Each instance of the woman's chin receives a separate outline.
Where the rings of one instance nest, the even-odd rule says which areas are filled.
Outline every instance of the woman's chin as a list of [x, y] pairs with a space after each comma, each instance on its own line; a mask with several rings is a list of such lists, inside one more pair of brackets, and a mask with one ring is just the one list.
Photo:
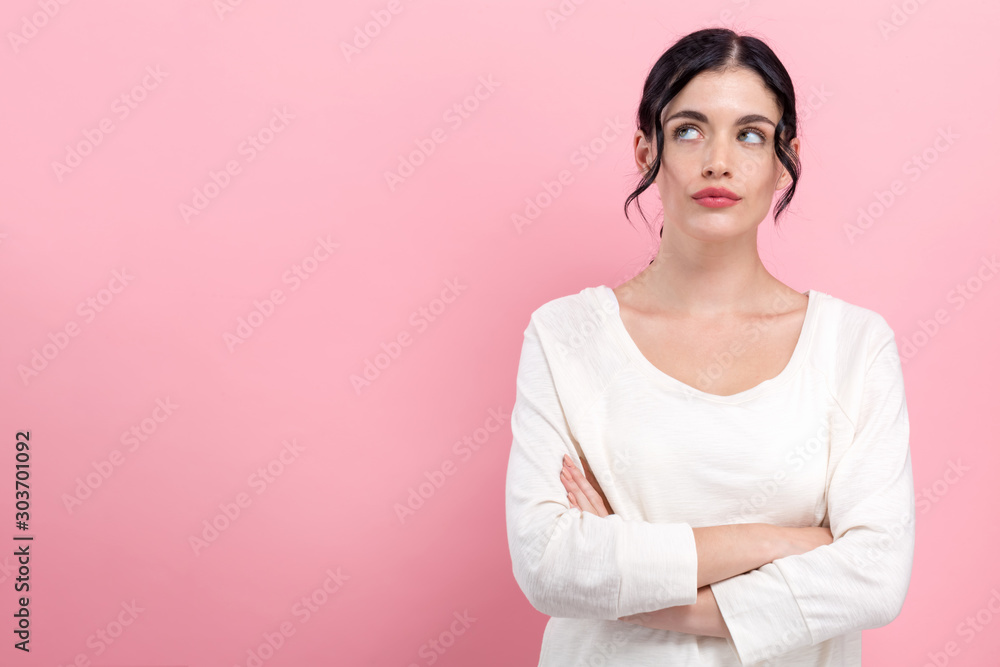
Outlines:
[[698, 216], [688, 221], [681, 229], [682, 233], [691, 238], [704, 242], [723, 242], [739, 238], [749, 233], [756, 231], [756, 225], [752, 225], [740, 218], [712, 215], [708, 216]]

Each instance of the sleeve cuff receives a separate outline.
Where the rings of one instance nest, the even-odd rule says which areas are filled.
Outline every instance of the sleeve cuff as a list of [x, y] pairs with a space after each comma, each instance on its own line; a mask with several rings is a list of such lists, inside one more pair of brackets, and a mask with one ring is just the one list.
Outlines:
[[779, 568], [772, 563], [768, 563], [755, 570], [710, 584], [718, 606], [732, 637], [727, 641], [742, 665], [750, 665], [804, 646], [813, 645], [810, 632], [799, 607]]
[[692, 527], [686, 523], [653, 523], [625, 521], [622, 528], [622, 534], [618, 544], [622, 575], [619, 603], [618, 617], [657, 610], [672, 606], [696, 604], [697, 598], [697, 552]]

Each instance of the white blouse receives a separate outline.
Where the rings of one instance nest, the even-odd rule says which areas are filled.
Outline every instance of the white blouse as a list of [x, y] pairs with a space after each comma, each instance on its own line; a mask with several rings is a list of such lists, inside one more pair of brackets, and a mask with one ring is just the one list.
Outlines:
[[[801, 333], [787, 366], [775, 377], [729, 397], [709, 394], [667, 375], [645, 358], [625, 329], [612, 288], [602, 285], [547, 302], [532, 313], [524, 335], [511, 418], [513, 438], [506, 479], [506, 520], [513, 575], [531, 605], [549, 617], [540, 647], [539, 667], [716, 665], [847, 666], [861, 666], [861, 630], [886, 625], [899, 614], [909, 585], [913, 558], [915, 505], [909, 448], [909, 427], [902, 372], [893, 330], [880, 314], [811, 289]], [[803, 554], [781, 558], [745, 573], [710, 584], [733, 640], [648, 628], [617, 618], [697, 601], [697, 556], [692, 527], [754, 522], [794, 527], [828, 526], [835, 541]], [[570, 507], [560, 476], [563, 455], [592, 470], [614, 513], [604, 518]], [[707, 374], [723, 369], [729, 358], [723, 353]]]

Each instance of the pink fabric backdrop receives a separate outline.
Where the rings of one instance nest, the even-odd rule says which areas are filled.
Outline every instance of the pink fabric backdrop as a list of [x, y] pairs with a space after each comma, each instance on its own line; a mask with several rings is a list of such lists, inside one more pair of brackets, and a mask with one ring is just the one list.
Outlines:
[[[779, 234], [765, 220], [761, 254], [778, 278], [803, 291], [812, 287], [877, 311], [890, 321], [904, 357], [918, 507], [917, 550], [910, 595], [899, 619], [865, 635], [865, 665], [984, 665], [1000, 653], [997, 504], [998, 216], [988, 197], [996, 188], [1000, 8], [985, 2], [631, 2], [422, 2], [10, 0], [0, 11], [4, 108], [0, 275], [5, 326], [0, 351], [1, 510], [8, 519], [0, 561], [1, 665], [533, 665], [546, 618], [528, 604], [512, 578], [502, 508], [516, 367], [528, 314], [546, 300], [626, 278], [652, 248], [648, 232], [630, 227], [620, 211], [634, 177], [630, 140], [642, 83], [653, 61], [677, 38], [698, 28], [723, 25], [751, 31], [771, 44], [796, 81], [802, 123], [803, 179]], [[15, 527], [18, 432], [29, 431], [27, 530]], [[18, 597], [29, 596], [30, 654], [14, 649]], [[29, 593], [17, 592], [17, 548], [30, 543]]]

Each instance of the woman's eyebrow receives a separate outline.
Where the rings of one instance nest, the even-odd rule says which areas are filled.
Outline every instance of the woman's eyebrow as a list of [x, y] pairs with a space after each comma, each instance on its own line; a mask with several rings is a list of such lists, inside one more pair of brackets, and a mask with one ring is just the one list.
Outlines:
[[[664, 120], [663, 125], [665, 125], [675, 118], [686, 118], [709, 124], [709, 121], [706, 115], [700, 112], [692, 110], [680, 110]], [[759, 114], [746, 114], [736, 120], [735, 125], [741, 125], [752, 122], [760, 122], [767, 123], [776, 127], [776, 124], [768, 118]]]

